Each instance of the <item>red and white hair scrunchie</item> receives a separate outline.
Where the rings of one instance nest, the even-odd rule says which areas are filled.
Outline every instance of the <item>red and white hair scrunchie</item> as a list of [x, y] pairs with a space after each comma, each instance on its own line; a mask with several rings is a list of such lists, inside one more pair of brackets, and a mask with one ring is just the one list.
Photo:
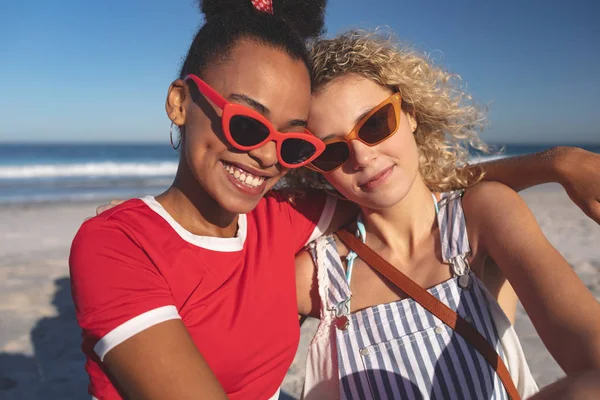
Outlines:
[[273, 4], [272, 0], [251, 0], [252, 4], [258, 11], [265, 12], [272, 14], [274, 13], [273, 8]]

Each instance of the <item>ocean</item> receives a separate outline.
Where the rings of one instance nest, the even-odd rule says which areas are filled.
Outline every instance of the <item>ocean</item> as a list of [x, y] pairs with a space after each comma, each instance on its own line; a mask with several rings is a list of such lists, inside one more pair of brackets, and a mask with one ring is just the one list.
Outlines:
[[[68, 201], [94, 201], [101, 202], [114, 198], [127, 198], [160, 193], [170, 185], [176, 171], [179, 153], [175, 151], [168, 144], [68, 144], [62, 143], [48, 144], [14, 143], [4, 144], [0, 143], [0, 205], [13, 204]], [[485, 156], [481, 160], [493, 158], [533, 153], [553, 146], [551, 145], [506, 145], [503, 155]], [[600, 145], [582, 147], [600, 154]]]

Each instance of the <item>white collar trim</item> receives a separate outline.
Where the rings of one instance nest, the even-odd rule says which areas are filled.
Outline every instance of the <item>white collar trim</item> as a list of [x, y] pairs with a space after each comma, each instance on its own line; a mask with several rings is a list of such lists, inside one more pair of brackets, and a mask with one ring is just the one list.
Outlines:
[[209, 250], [224, 252], [235, 252], [243, 250], [244, 245], [247, 233], [247, 219], [246, 214], [240, 214], [238, 220], [238, 230], [236, 236], [231, 238], [226, 238], [195, 235], [183, 228], [162, 206], [153, 196], [146, 196], [140, 199], [168, 223], [182, 239], [193, 245]]

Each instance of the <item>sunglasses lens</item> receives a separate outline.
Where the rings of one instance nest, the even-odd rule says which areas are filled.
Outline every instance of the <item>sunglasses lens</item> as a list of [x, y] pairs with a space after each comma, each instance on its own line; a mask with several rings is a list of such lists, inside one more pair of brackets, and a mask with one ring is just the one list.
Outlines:
[[239, 145], [245, 147], [254, 146], [266, 140], [270, 136], [269, 128], [259, 121], [250, 117], [239, 115], [235, 115], [231, 117], [229, 128], [232, 139]]
[[350, 151], [348, 146], [346, 142], [337, 142], [330, 144], [326, 145], [324, 152], [312, 162], [313, 165], [321, 170], [326, 172], [331, 171], [338, 167], [347, 161], [350, 155]]
[[385, 105], [366, 120], [358, 132], [358, 136], [365, 142], [369, 144], [373, 144], [382, 141], [394, 133], [397, 128], [397, 120], [395, 110], [392, 104], [389, 103]]
[[311, 143], [305, 140], [296, 138], [290, 138], [284, 140], [281, 145], [281, 157], [283, 161], [289, 164], [295, 165], [300, 164], [310, 158], [314, 155], [316, 151], [316, 147]]

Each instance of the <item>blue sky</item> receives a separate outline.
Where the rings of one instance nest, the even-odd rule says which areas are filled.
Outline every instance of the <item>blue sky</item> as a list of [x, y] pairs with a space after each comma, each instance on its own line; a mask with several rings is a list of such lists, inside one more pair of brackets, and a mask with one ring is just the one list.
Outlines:
[[[164, 98], [170, 82], [176, 77], [179, 65], [202, 19], [194, 0], [144, 1], [135, 0], [75, 1], [20, 0], [0, 3], [0, 141], [168, 141], [169, 122], [164, 112]], [[600, 44], [600, 3], [593, 0], [551, 1], [536, 0], [520, 1], [512, 0], [488, 2], [472, 0], [439, 1], [363, 0], [329, 0], [326, 22], [329, 36], [345, 28], [388, 26], [403, 40], [432, 55], [438, 62], [461, 75], [476, 99], [490, 107], [490, 124], [483, 137], [490, 142], [563, 143], [600, 143]]]

